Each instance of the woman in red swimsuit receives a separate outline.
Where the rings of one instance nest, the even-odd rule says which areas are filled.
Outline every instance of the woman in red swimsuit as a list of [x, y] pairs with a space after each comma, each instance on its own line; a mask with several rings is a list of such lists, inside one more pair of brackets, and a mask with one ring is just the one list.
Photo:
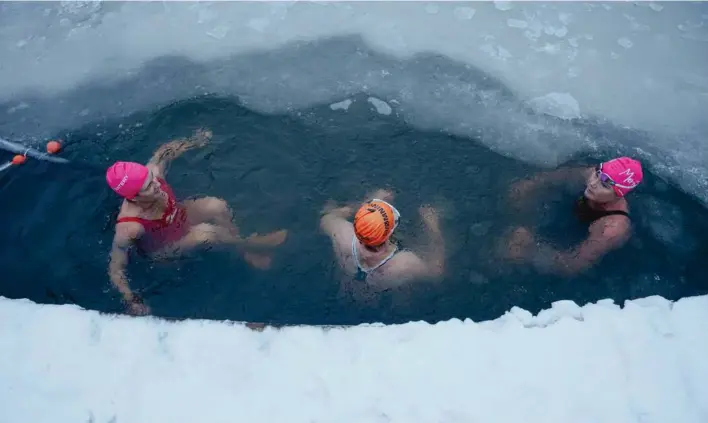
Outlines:
[[128, 311], [134, 314], [146, 314], [150, 309], [131, 291], [125, 271], [128, 260], [128, 250], [134, 245], [142, 254], [155, 258], [166, 258], [181, 254], [200, 246], [231, 245], [243, 252], [245, 260], [253, 266], [262, 269], [269, 268], [271, 260], [270, 255], [246, 250], [252, 250], [276, 247], [285, 241], [288, 231], [282, 230], [261, 236], [255, 235], [245, 238], [240, 237], [238, 229], [232, 222], [232, 214], [226, 202], [221, 198], [208, 197], [178, 202], [171, 188], [164, 180], [168, 164], [187, 150], [205, 145], [211, 137], [211, 132], [199, 130], [191, 139], [173, 141], [162, 146], [156, 151], [147, 165], [131, 162], [116, 162], [106, 172], [107, 183], [118, 194], [124, 198], [117, 220], [109, 268], [111, 282], [121, 293], [128, 307]]

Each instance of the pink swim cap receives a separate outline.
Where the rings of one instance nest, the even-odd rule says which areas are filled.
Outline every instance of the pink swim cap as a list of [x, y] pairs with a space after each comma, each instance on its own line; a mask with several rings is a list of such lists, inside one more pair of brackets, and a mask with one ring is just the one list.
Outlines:
[[601, 171], [612, 179], [614, 183], [613, 188], [616, 193], [619, 197], [623, 197], [638, 185], [643, 180], [643, 174], [641, 164], [639, 161], [626, 157], [621, 157], [602, 163], [601, 167]]
[[127, 199], [133, 199], [141, 190], [149, 174], [148, 168], [142, 164], [131, 162], [117, 162], [109, 167], [106, 173], [106, 180], [109, 186], [119, 195]]

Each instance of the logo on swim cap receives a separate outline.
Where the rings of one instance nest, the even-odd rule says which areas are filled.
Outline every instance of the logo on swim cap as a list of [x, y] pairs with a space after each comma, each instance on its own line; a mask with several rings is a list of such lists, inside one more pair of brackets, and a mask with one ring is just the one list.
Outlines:
[[619, 197], [623, 197], [641, 183], [643, 179], [643, 173], [641, 163], [638, 161], [628, 157], [619, 157], [601, 164], [601, 171], [611, 178], [614, 183], [613, 188], [615, 192]]
[[136, 197], [141, 190], [146, 180], [149, 175], [149, 171], [147, 167], [141, 164], [132, 162], [117, 162], [106, 170], [106, 180], [109, 186], [119, 195], [127, 199], [132, 199]]
[[355, 216], [354, 221], [354, 231], [357, 238], [365, 245], [373, 247], [381, 245], [387, 241], [395, 229], [397, 225], [400, 215], [396, 209], [388, 203], [382, 200], [374, 199], [360, 207]]

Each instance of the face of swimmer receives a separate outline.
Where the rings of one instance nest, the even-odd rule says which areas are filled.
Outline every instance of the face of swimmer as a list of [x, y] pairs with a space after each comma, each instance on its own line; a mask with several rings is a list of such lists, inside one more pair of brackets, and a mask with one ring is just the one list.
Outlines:
[[598, 165], [586, 180], [586, 188], [583, 194], [590, 200], [599, 203], [609, 203], [619, 199], [612, 186], [613, 182], [607, 175], [603, 174]]
[[162, 197], [162, 191], [159, 183], [153, 174], [152, 170], [150, 170], [141, 190], [137, 196], [132, 200], [139, 203], [143, 202], [152, 202]]

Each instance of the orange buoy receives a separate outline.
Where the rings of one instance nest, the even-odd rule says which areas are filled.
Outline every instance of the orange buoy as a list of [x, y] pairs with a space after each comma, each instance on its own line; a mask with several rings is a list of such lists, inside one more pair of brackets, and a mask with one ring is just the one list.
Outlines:
[[15, 155], [12, 160], [12, 164], [15, 165], [20, 165], [26, 162], [26, 157], [23, 155]]
[[61, 143], [57, 141], [53, 140], [47, 143], [46, 148], [48, 153], [50, 154], [54, 154], [58, 153], [61, 149]]

